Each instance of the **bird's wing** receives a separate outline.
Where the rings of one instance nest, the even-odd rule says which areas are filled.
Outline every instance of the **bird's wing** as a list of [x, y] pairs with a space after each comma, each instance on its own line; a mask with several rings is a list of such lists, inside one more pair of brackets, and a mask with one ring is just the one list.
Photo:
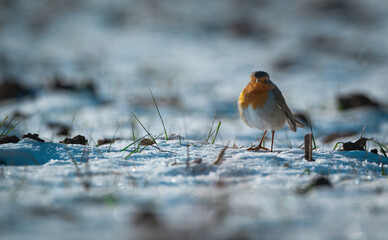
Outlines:
[[[274, 89], [273, 87], [272, 92], [276, 100], [276, 106], [284, 112], [286, 116], [287, 120], [289, 126], [292, 131], [296, 132], [297, 123], [294, 117], [286, 103], [286, 102], [281, 92], [278, 87], [274, 84], [273, 83]], [[298, 122], [298, 127], [300, 126], [300, 122]]]

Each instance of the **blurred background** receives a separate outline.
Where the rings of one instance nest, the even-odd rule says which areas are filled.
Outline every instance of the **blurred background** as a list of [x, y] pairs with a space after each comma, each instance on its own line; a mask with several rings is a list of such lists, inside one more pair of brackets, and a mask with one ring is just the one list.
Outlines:
[[[52, 1], [0, 0], [0, 105], [1, 117], [14, 116], [22, 120], [18, 128], [21, 133], [32, 132], [53, 140], [65, 135], [84, 134], [95, 138], [112, 137], [117, 129], [119, 138], [131, 136], [132, 111], [153, 131], [160, 134], [162, 130], [149, 89], [153, 91], [169, 132], [193, 138], [205, 136], [216, 111], [218, 120], [222, 120], [221, 141], [232, 140], [239, 134], [243, 140], [252, 141], [258, 137], [239, 120], [236, 102], [240, 92], [248, 82], [250, 72], [257, 70], [269, 71], [272, 79], [282, 91], [291, 109], [295, 112], [309, 113], [315, 121], [338, 116], [338, 96], [354, 93], [362, 93], [384, 106], [388, 100], [387, 90], [388, 6], [385, 0], [303, 0], [290, 2], [281, 0], [226, 0], [222, 1], [130, 0], [60, 0]], [[371, 128], [375, 131], [388, 128], [378, 123], [386, 120], [385, 116]], [[363, 118], [350, 127], [358, 129], [365, 123]]]
[[[0, 167], [0, 235], [17, 237], [11, 239], [68, 239], [71, 235], [87, 239], [129, 239], [138, 231], [143, 231], [151, 236], [136, 239], [154, 239], [156, 234], [161, 239], [204, 239], [280, 239], [334, 239], [384, 239], [386, 234], [382, 230], [387, 221], [387, 187], [384, 167], [364, 161], [367, 157], [364, 153], [329, 152], [338, 141], [356, 141], [366, 124], [365, 136], [386, 145], [388, 141], [388, 40], [388, 0], [212, 0], [0, 0], [0, 130], [0, 136], [7, 125], [19, 125], [9, 134], [19, 136], [34, 132], [46, 141], [58, 141], [81, 134], [94, 146], [100, 139], [116, 137], [123, 140], [116, 145], [97, 148], [25, 141], [20, 144], [1, 145], [0, 153], [14, 164], [19, 159], [36, 159], [45, 163], [44, 167]], [[248, 82], [250, 73], [259, 70], [267, 71], [276, 85], [280, 88], [292, 111], [303, 117], [311, 117], [318, 151], [314, 152], [315, 163], [302, 161], [302, 150], [287, 150], [300, 146], [309, 127], [294, 133], [286, 127], [276, 133], [274, 148], [281, 151], [273, 155], [245, 152], [244, 148], [257, 143], [262, 132], [248, 127], [240, 119], [237, 107], [239, 94]], [[186, 148], [176, 141], [161, 142], [161, 150], [148, 148], [141, 154], [134, 153], [130, 159], [122, 159], [133, 150], [118, 151], [146, 134], [132, 114], [136, 115], [152, 134], [163, 138], [163, 128], [150, 93], [151, 88], [169, 134], [178, 134], [189, 140], [182, 143], [196, 143]], [[296, 193], [300, 186], [312, 187], [306, 183], [319, 174], [327, 175], [333, 183], [333, 190], [314, 191], [303, 196]], [[234, 143], [243, 149], [226, 150], [227, 160], [221, 168], [210, 165], [225, 145]], [[215, 115], [213, 130], [222, 121], [215, 145], [200, 144], [208, 135]], [[204, 162], [185, 167], [189, 159]], [[92, 164], [73, 164], [70, 158]], [[1, 123], [7, 115], [6, 125]]]

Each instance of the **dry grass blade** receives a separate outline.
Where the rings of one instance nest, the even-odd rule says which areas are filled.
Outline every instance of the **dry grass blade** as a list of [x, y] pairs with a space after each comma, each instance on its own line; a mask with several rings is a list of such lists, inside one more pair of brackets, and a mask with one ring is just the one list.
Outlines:
[[361, 134], [360, 138], [363, 137], [367, 126], [367, 123], [365, 123], [362, 131]]
[[207, 137], [202, 145], [203, 146], [206, 142], [207, 144], [210, 138], [214, 133], [215, 130], [213, 130], [214, 123], [216, 118], [217, 113], [216, 111], [212, 121], [211, 127], [210, 129]]
[[[308, 120], [310, 129], [310, 133], [312, 136], [312, 142], [314, 146], [313, 145], [312, 150], [318, 149], [317, 148], [317, 147], [314, 136], [312, 124], [310, 116], [308, 116]], [[304, 144], [303, 142], [298, 148], [301, 148]]]
[[82, 185], [86, 191], [89, 191], [91, 184], [89, 179], [87, 177], [92, 175], [89, 168], [89, 156], [90, 152], [87, 146], [85, 146], [83, 150], [81, 158], [81, 162], [83, 161], [85, 164], [85, 174], [82, 174], [79, 165], [72, 154], [71, 155], [70, 151], [68, 147], [64, 147], [67, 152], [74, 166], [75, 166], [76, 174], [82, 184]]
[[234, 149], [238, 149], [238, 146], [236, 144], [237, 136], [236, 136], [233, 143], [232, 148]]
[[189, 145], [186, 145], [186, 167], [189, 168], [190, 164], [189, 165], [190, 156], [189, 149]]
[[228, 147], [228, 145], [226, 145], [220, 152], [217, 157], [217, 159], [213, 162], [213, 166], [214, 165], [220, 166], [225, 159], [223, 158], [226, 150]]

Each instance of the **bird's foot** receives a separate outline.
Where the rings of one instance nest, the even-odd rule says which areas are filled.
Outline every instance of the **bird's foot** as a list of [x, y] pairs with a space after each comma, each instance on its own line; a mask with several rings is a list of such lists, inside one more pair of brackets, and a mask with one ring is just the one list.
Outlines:
[[254, 146], [247, 148], [247, 151], [260, 151], [258, 150], [270, 151], [270, 149], [268, 149], [264, 147], [263, 147], [260, 145], [256, 147]]

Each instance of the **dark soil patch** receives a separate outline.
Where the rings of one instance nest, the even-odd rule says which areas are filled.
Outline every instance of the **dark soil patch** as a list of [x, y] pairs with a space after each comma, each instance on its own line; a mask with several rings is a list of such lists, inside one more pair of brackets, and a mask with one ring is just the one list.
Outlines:
[[155, 212], [150, 209], [144, 209], [134, 214], [133, 218], [132, 223], [137, 226], [142, 226], [152, 228], [157, 228], [161, 226], [161, 224], [159, 218]]
[[376, 149], [372, 149], [371, 152], [372, 153], [378, 154], [378, 150]]
[[350, 94], [352, 95], [344, 96], [340, 96], [337, 98], [339, 110], [344, 110], [361, 107], [380, 107], [380, 104], [376, 101], [363, 94]]
[[7, 78], [1, 83], [0, 84], [0, 101], [6, 100], [8, 99], [19, 98], [34, 94], [32, 90], [16, 82], [19, 80], [11, 78]]
[[53, 123], [47, 123], [47, 126], [51, 129], [56, 130], [56, 135], [61, 136], [69, 136], [71, 132], [71, 127], [67, 125], [61, 123], [57, 123], [51, 122]]
[[95, 96], [96, 93], [96, 89], [94, 83], [90, 80], [85, 81], [81, 84], [67, 83], [65, 79], [64, 78], [59, 76], [55, 76], [53, 84], [50, 87], [51, 90], [58, 91], [64, 90], [76, 92], [88, 92]]
[[343, 143], [343, 151], [350, 151], [357, 150], [366, 151], [366, 142], [371, 139], [368, 139], [363, 137], [359, 137], [361, 138], [357, 140], [357, 141], [353, 143], [354, 142], [347, 142]]
[[140, 142], [139, 144], [145, 146], [152, 145], [156, 143], [155, 140], [146, 138], [143, 138]]
[[78, 135], [72, 138], [66, 138], [62, 141], [60, 141], [60, 143], [69, 144], [74, 144], [87, 145], [88, 142], [85, 137], [81, 135]]
[[325, 136], [322, 141], [324, 143], [329, 143], [337, 139], [342, 138], [353, 136], [357, 133], [350, 131], [346, 131], [348, 132], [339, 132], [331, 133]]
[[4, 136], [0, 138], [0, 144], [13, 143], [18, 143], [20, 140], [21, 139], [16, 136]]
[[23, 140], [24, 139], [26, 138], [38, 141], [39, 142], [46, 142], [42, 139], [38, 137], [40, 136], [37, 134], [33, 134], [29, 133], [22, 136]]
[[101, 139], [97, 141], [97, 146], [100, 146], [109, 144], [113, 143], [118, 140], [121, 140], [121, 138], [110, 139], [108, 138], [103, 138], [105, 139]]
[[312, 180], [312, 181], [309, 186], [312, 187], [321, 187], [323, 186], [332, 187], [332, 183], [331, 182], [328, 178], [323, 176], [320, 176], [316, 178]]
[[298, 193], [301, 194], [305, 194], [314, 189], [323, 187], [332, 188], [333, 186], [331, 182], [327, 177], [323, 176], [319, 176], [315, 178], [312, 181], [304, 187], [297, 190]]
[[13, 115], [13, 118], [18, 119], [24, 120], [29, 118], [31, 116], [28, 114], [26, 114], [19, 111], [15, 111], [12, 115]]
[[286, 71], [291, 69], [297, 66], [304, 64], [303, 60], [301, 57], [293, 56], [281, 56], [280, 58], [273, 62], [273, 64], [274, 68], [280, 71]]

